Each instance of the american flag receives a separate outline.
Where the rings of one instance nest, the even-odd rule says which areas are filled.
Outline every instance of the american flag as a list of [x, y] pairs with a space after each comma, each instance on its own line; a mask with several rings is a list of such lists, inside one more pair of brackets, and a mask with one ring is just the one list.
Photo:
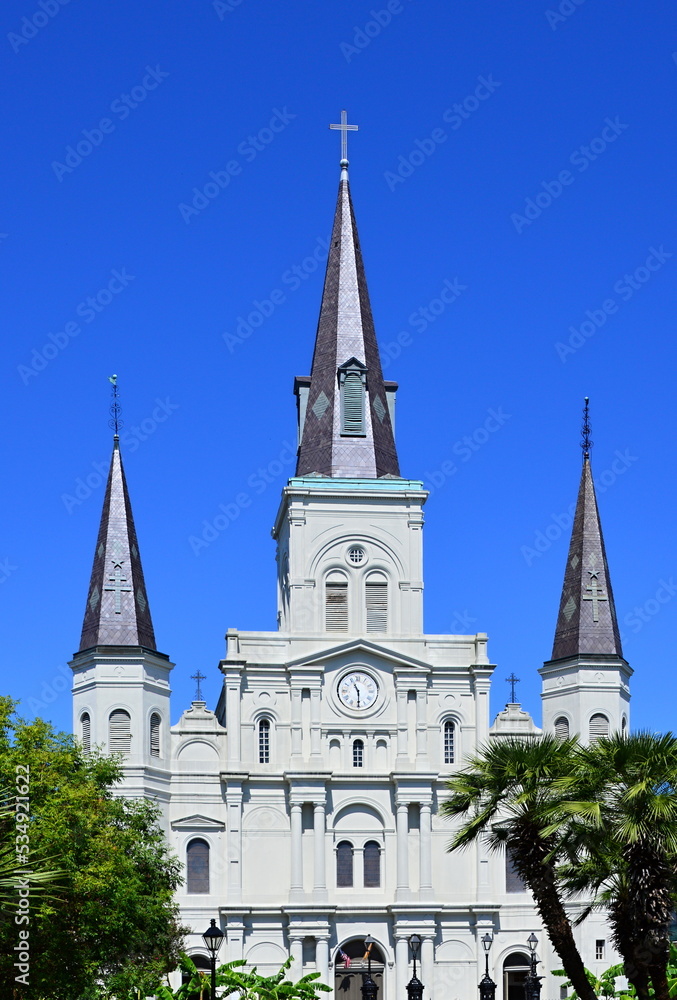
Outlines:
[[347, 954], [341, 949], [339, 949], [339, 955], [342, 960], [344, 964], [346, 969], [349, 969], [351, 964], [351, 960]]

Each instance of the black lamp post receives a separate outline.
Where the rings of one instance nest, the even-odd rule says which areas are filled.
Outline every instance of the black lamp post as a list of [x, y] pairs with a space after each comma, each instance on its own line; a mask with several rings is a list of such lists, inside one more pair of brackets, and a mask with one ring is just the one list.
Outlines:
[[538, 941], [533, 931], [527, 940], [530, 954], [530, 970], [524, 981], [525, 996], [525, 1000], [540, 1000], [541, 986], [541, 978], [537, 974], [537, 964], [536, 949]]
[[210, 927], [202, 935], [210, 956], [211, 968], [211, 1000], [216, 1000], [216, 956], [219, 950], [223, 940], [224, 934], [216, 925], [215, 919], [211, 919]]
[[421, 943], [421, 939], [419, 935], [414, 934], [409, 937], [408, 942], [412, 952], [413, 962], [413, 975], [406, 988], [408, 996], [408, 1000], [422, 1000], [424, 986], [417, 976], [417, 970], [416, 965]]
[[493, 941], [492, 935], [487, 932], [481, 939], [481, 941], [485, 954], [485, 974], [479, 985], [480, 1000], [495, 1000], [496, 984], [490, 977], [489, 972], [489, 954]]
[[363, 982], [361, 988], [363, 1000], [377, 1000], [378, 987], [372, 978], [371, 971], [371, 950], [375, 940], [368, 934], [365, 938], [365, 945], [368, 963], [366, 977], [363, 975]]

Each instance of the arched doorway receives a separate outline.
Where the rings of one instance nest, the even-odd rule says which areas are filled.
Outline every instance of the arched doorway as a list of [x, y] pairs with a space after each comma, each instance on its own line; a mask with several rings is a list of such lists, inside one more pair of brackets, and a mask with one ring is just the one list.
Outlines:
[[515, 952], [507, 956], [503, 964], [503, 1000], [524, 1000], [524, 981], [530, 969], [530, 960], [526, 954]]
[[[350, 940], [337, 949], [334, 956], [335, 982], [335, 1000], [361, 1000], [361, 988], [368, 969], [367, 949], [363, 937]], [[372, 978], [378, 987], [378, 1000], [384, 1000], [384, 955], [375, 942], [371, 948], [371, 972]]]
[[[200, 974], [205, 977], [203, 995], [208, 997], [210, 986], [211, 964], [209, 959], [205, 956], [198, 954], [194, 954], [189, 956]], [[198, 990], [189, 994], [187, 1000], [199, 1000], [200, 994]], [[182, 975], [182, 986], [190, 982], [191, 976], [184, 972]]]

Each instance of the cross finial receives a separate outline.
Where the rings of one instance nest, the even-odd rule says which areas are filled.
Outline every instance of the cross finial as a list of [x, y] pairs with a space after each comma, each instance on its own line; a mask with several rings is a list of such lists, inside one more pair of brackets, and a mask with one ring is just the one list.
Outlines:
[[330, 124], [329, 129], [336, 129], [341, 131], [341, 158], [340, 165], [342, 169], [342, 180], [344, 170], [347, 176], [347, 169], [349, 164], [348, 160], [347, 141], [347, 131], [358, 130], [359, 126], [347, 123], [347, 110], [341, 110], [341, 124]]
[[199, 668], [195, 675], [191, 675], [191, 679], [195, 680], [197, 685], [196, 692], [196, 696], [195, 700], [199, 702], [203, 701], [202, 694], [201, 685], [201, 681], [205, 680], [206, 676], [200, 673]]
[[120, 418], [121, 408], [119, 402], [119, 392], [117, 384], [117, 375], [107, 377], [112, 386], [112, 400], [110, 408], [111, 419], [109, 421], [109, 425], [114, 431], [116, 441], [119, 435], [119, 429], [123, 426], [123, 422]]
[[593, 445], [593, 442], [591, 438], [591, 429], [589, 417], [589, 397], [585, 397], [584, 402], [582, 433], [581, 446], [583, 450], [583, 457], [584, 461], [589, 459], [590, 450]]
[[520, 682], [520, 679], [516, 677], [513, 670], [510, 676], [505, 681], [511, 685], [511, 704], [516, 704], [516, 698], [515, 685]]

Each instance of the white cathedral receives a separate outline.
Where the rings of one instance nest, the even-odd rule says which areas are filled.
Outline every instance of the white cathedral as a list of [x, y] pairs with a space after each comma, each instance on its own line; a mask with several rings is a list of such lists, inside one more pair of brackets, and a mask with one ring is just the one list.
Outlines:
[[[123, 795], [148, 797], [160, 805], [169, 842], [185, 865], [185, 883], [178, 895], [182, 921], [192, 929], [187, 948], [199, 967], [208, 967], [202, 934], [214, 917], [225, 935], [219, 961], [241, 959], [271, 973], [291, 954], [293, 978], [314, 971], [348, 1000], [358, 1000], [365, 935], [373, 937], [372, 970], [382, 1000], [404, 1000], [411, 973], [410, 935], [422, 938], [419, 973], [427, 1000], [469, 1000], [484, 972], [483, 935], [492, 935], [489, 970], [498, 987], [498, 1000], [522, 1000], [530, 934], [536, 932], [544, 1000], [557, 1000], [561, 986], [547, 974], [561, 965], [547, 940], [532, 900], [505, 858], [479, 847], [449, 855], [450, 822], [438, 816], [447, 778], [484, 744], [509, 736], [542, 732], [514, 700], [490, 723], [489, 692], [494, 667], [487, 653], [487, 635], [428, 635], [423, 633], [423, 483], [401, 477], [394, 437], [396, 382], [384, 382], [349, 187], [347, 162], [344, 158], [310, 376], [297, 377], [298, 466], [282, 492], [274, 529], [277, 551], [278, 632], [227, 631], [221, 696], [214, 710], [198, 699], [170, 726], [170, 658], [157, 650], [129, 497], [116, 436], [96, 548], [79, 652], [73, 657], [74, 730], [87, 748], [99, 745], [123, 756]], [[628, 726], [630, 668], [623, 656], [588, 456], [586, 452], [551, 657], [542, 668], [543, 731], [589, 739]], [[586, 966], [598, 972], [616, 960], [603, 917], [592, 915], [575, 931]]]

